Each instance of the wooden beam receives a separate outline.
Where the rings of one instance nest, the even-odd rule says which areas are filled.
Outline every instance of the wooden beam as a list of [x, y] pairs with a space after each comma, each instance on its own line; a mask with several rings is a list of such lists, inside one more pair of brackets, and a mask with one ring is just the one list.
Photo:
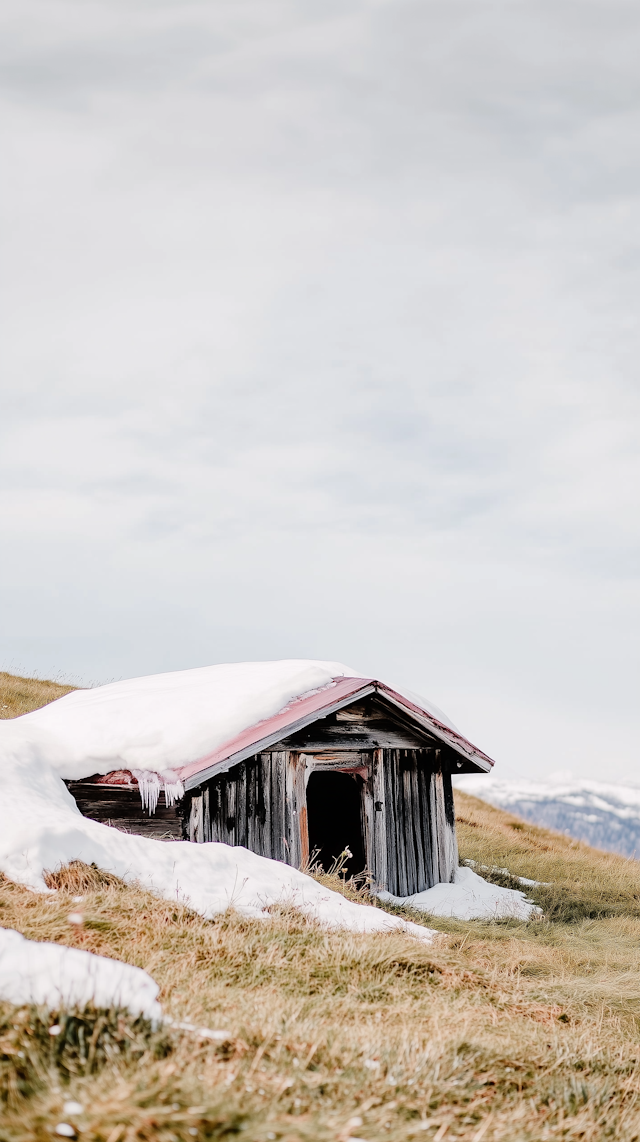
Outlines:
[[371, 776], [372, 806], [371, 848], [367, 855], [367, 860], [371, 873], [374, 890], [386, 890], [388, 877], [387, 864], [387, 809], [385, 789], [384, 758], [384, 751], [380, 749], [374, 749], [372, 757], [372, 772]]

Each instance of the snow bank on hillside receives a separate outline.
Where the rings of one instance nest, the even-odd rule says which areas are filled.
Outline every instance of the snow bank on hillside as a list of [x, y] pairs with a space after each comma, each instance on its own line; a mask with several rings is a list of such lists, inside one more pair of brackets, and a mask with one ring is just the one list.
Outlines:
[[541, 913], [541, 909], [527, 900], [524, 892], [508, 889], [489, 883], [469, 868], [461, 867], [457, 870], [455, 884], [439, 884], [427, 890], [405, 898], [399, 898], [384, 892], [378, 894], [381, 900], [402, 905], [437, 916], [464, 920], [481, 919], [501, 919], [508, 918], [527, 920]]
[[218, 843], [198, 844], [159, 841], [125, 833], [83, 817], [59, 776], [40, 756], [39, 746], [16, 733], [16, 722], [0, 722], [0, 870], [13, 880], [37, 890], [46, 890], [42, 873], [77, 859], [114, 873], [129, 883], [138, 882], [167, 899], [183, 901], [207, 918], [233, 906], [247, 916], [266, 916], [271, 904], [291, 904], [327, 926], [366, 932], [407, 931], [426, 940], [433, 934], [423, 926], [397, 919], [373, 907], [352, 903], [297, 870], [244, 849]]
[[453, 779], [456, 787], [496, 806], [534, 823], [554, 830], [596, 847], [637, 859], [640, 849], [640, 785], [629, 782], [621, 783], [591, 780], [560, 773], [548, 777], [544, 782], [520, 779], [504, 780], [467, 775]]
[[142, 1014], [157, 1024], [162, 1018], [162, 1011], [157, 999], [159, 988], [152, 978], [141, 969], [78, 949], [73, 949], [55, 944], [29, 941], [15, 931], [0, 928], [0, 999], [17, 1005], [28, 1004], [42, 1005], [56, 1011], [66, 1008], [83, 1008], [90, 1003], [102, 1008], [125, 1007], [135, 1016]]
[[338, 662], [306, 660], [287, 660], [268, 662], [231, 663], [126, 680], [91, 689], [75, 691], [42, 708], [12, 721], [14, 732], [31, 741], [41, 757], [65, 779], [76, 779], [121, 769], [167, 773], [170, 781], [174, 769], [203, 757], [245, 729], [279, 712], [294, 698], [329, 685], [335, 677], [357, 677], [358, 673]]

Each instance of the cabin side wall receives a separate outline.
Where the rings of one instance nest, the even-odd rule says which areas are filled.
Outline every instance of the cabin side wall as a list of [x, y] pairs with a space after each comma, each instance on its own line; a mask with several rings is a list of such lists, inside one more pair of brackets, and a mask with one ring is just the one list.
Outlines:
[[440, 749], [414, 750], [391, 749], [383, 751], [384, 791], [384, 811], [386, 831], [386, 889], [394, 895], [403, 897], [429, 888], [438, 883], [452, 882], [458, 863], [458, 855], [451, 779]]
[[[398, 896], [406, 896], [454, 878], [458, 860], [451, 778], [441, 749], [375, 749], [368, 754], [368, 776], [363, 785], [362, 814], [366, 855], [374, 889], [385, 889]], [[246, 760], [192, 794], [187, 836], [192, 841], [219, 841], [231, 845], [242, 845], [254, 852], [300, 868], [309, 857], [305, 777], [317, 761], [319, 769], [348, 765], [348, 756], [330, 761], [320, 754], [315, 758], [299, 751], [276, 750]], [[358, 753], [359, 765], [366, 755]]]
[[243, 846], [258, 854], [299, 867], [308, 856], [308, 835], [306, 827], [306, 802], [304, 784], [304, 767], [297, 751], [277, 750], [256, 755], [209, 782], [191, 795], [191, 806], [187, 826], [188, 839], [194, 841], [214, 841]]

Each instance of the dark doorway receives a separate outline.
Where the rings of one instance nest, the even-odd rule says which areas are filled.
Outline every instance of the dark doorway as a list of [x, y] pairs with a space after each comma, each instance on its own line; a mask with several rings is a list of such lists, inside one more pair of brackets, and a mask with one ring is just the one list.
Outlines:
[[307, 790], [307, 804], [310, 854], [319, 849], [317, 859], [327, 872], [335, 859], [348, 847], [352, 855], [345, 865], [348, 875], [356, 875], [364, 871], [366, 864], [363, 837], [362, 814], [362, 778], [356, 775], [334, 772], [315, 772], [310, 775]]

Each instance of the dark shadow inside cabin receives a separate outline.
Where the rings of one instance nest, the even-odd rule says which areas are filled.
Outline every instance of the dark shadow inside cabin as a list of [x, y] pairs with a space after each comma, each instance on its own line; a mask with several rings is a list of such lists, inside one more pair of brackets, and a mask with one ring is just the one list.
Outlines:
[[310, 775], [307, 787], [307, 805], [310, 855], [317, 851], [316, 859], [327, 872], [334, 861], [347, 847], [353, 855], [345, 864], [348, 875], [356, 875], [364, 871], [366, 864], [362, 817], [362, 778], [357, 775], [335, 772], [316, 771]]

